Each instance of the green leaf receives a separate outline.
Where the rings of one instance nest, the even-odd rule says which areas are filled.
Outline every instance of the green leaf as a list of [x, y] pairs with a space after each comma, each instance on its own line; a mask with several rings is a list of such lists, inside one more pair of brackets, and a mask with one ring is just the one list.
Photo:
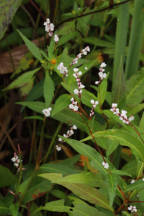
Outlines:
[[45, 103], [37, 101], [25, 101], [23, 102], [17, 102], [17, 104], [28, 107], [30, 109], [37, 112], [42, 114], [42, 111], [45, 107]]
[[70, 103], [70, 100], [71, 96], [67, 94], [62, 94], [64, 95], [59, 96], [54, 105], [54, 107], [52, 111], [52, 116], [56, 115], [58, 113], [64, 109], [67, 108]]
[[81, 198], [91, 203], [92, 204], [94, 204], [106, 209], [113, 211], [113, 210], [109, 205], [107, 200], [105, 196], [102, 194], [96, 189], [89, 186], [85, 184], [81, 184], [69, 183], [64, 180], [65, 177], [61, 177], [63, 176], [60, 174], [54, 173], [56, 174], [41, 174], [40, 176], [45, 178], [49, 180], [53, 183], [59, 184], [65, 187], [70, 190], [75, 194]]
[[1, 165], [0, 166], [0, 187], [4, 187], [8, 186], [13, 185], [15, 184], [16, 180], [15, 176], [11, 173], [9, 169]]
[[98, 98], [99, 106], [102, 107], [104, 101], [106, 96], [107, 90], [107, 79], [104, 79], [100, 85], [98, 87]]
[[144, 11], [143, 13], [144, 1], [142, 0], [138, 0], [134, 1], [134, 10], [132, 22], [132, 28], [130, 36], [130, 40], [129, 44], [127, 61], [126, 66], [126, 76], [129, 77], [133, 74], [136, 74], [139, 64], [139, 60], [141, 51], [142, 39], [143, 41], [144, 24], [143, 19], [144, 21]]
[[[37, 176], [34, 178], [33, 179], [32, 183], [31, 181], [31, 176], [24, 181], [23, 182], [19, 187], [19, 191], [21, 194], [21, 196], [25, 196], [23, 198], [23, 203], [27, 203], [37, 198], [41, 194], [39, 193], [44, 193], [50, 191], [52, 189], [52, 185], [51, 184], [48, 180], [41, 178]], [[27, 191], [25, 194], [26, 189]], [[28, 191], [27, 189], [28, 187]]]
[[144, 181], [140, 180], [137, 180], [132, 184], [127, 185], [126, 189], [123, 191], [127, 192], [135, 190], [142, 190], [144, 187]]
[[77, 169], [74, 164], [78, 161], [79, 157], [80, 156], [78, 156], [73, 159], [75, 159], [73, 163], [71, 162], [73, 158], [67, 159], [62, 161], [60, 161], [57, 163], [49, 163], [43, 164], [40, 168], [40, 173], [59, 173], [64, 175], [68, 175], [76, 173], [78, 173], [81, 171]]
[[3, 90], [9, 90], [14, 88], [18, 88], [25, 85], [26, 84], [32, 80], [33, 80], [33, 75], [38, 71], [39, 71], [40, 68], [37, 68], [37, 69], [27, 72], [21, 75], [15, 80], [7, 87]]
[[127, 84], [126, 101], [127, 106], [130, 107], [135, 106], [141, 102], [144, 98], [144, 87], [143, 89], [144, 81], [144, 73], [143, 70], [140, 74], [136, 74], [132, 76], [130, 80], [128, 80]]
[[65, 109], [54, 115], [53, 114], [53, 118], [59, 121], [64, 123], [73, 125], [74, 124], [80, 129], [83, 131], [86, 131], [88, 134], [88, 129], [85, 122], [86, 121], [88, 120], [85, 117], [84, 119], [82, 118], [81, 117], [78, 113], [73, 112], [69, 109], [67, 109], [69, 108]]
[[124, 75], [123, 71], [126, 52], [126, 47], [128, 31], [129, 17], [129, 13], [128, 2], [127, 4], [121, 5], [116, 11], [118, 15], [117, 17], [117, 21], [116, 38], [114, 54], [114, 63], [113, 76], [112, 85], [113, 83], [112, 89], [113, 101], [118, 102], [120, 98], [123, 94], [124, 88]]
[[50, 104], [53, 98], [54, 94], [54, 89], [55, 89], [53, 80], [51, 78], [48, 72], [45, 73], [44, 88], [44, 94], [45, 104], [47, 108]]
[[0, 3], [0, 41], [4, 35], [4, 34], [6, 31], [8, 26], [11, 22], [17, 10], [21, 4], [22, 2], [22, 0], [11, 0], [7, 1], [5, 0], [1, 0]]
[[108, 41], [99, 39], [95, 37], [87, 37], [89, 38], [84, 38], [83, 41], [90, 44], [101, 47], [114, 48], [114, 47], [113, 43], [109, 42]]
[[101, 208], [101, 211], [99, 211], [95, 208], [82, 200], [77, 198], [78, 197], [71, 196], [68, 198], [72, 199], [73, 203], [73, 211], [70, 211], [72, 212], [68, 215], [73, 216], [97, 216], [95, 215], [100, 216], [105, 216], [108, 214], [103, 213]]
[[[137, 140], [137, 138], [126, 131], [125, 130], [113, 129], [109, 129], [111, 130], [107, 130], [94, 133], [93, 136], [96, 138], [103, 137], [114, 140], [118, 141], [122, 146], [126, 146], [132, 149], [134, 155], [143, 161], [144, 159], [144, 147], [143, 142], [142, 144], [138, 138]], [[93, 139], [94, 138], [90, 136], [82, 140], [83, 142], [86, 141]]]
[[144, 130], [144, 114], [143, 112], [142, 117], [140, 121], [140, 125], [139, 125], [141, 130]]
[[61, 37], [60, 38], [59, 43], [58, 41], [58, 46], [64, 45], [64, 44], [73, 39], [74, 39], [79, 36], [78, 32], [74, 31], [72, 32], [71, 32], [68, 34], [64, 35]]
[[68, 139], [64, 138], [62, 139], [67, 143], [73, 148], [80, 154], [88, 157], [93, 163], [94, 167], [100, 171], [100, 173], [108, 174], [107, 173], [106, 169], [102, 166], [103, 157], [102, 159], [102, 157], [95, 149], [90, 146], [87, 145], [77, 140], [72, 139]]
[[40, 61], [42, 60], [41, 53], [40, 49], [32, 42], [27, 38], [18, 30], [17, 30], [19, 34], [24, 41], [29, 50], [33, 55], [34, 57]]
[[58, 201], [53, 201], [46, 203], [44, 207], [40, 208], [43, 210], [45, 210], [55, 212], [64, 212], [69, 213], [71, 209], [71, 207], [67, 206], [64, 205], [64, 200], [56, 200]]

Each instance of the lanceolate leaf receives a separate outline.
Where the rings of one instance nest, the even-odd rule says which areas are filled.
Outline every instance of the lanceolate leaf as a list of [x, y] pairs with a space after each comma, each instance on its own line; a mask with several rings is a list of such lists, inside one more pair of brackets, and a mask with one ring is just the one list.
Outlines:
[[42, 60], [41, 53], [40, 49], [32, 42], [27, 38], [18, 30], [17, 30], [20, 35], [24, 41], [29, 50], [33, 55], [34, 57], [40, 61]]
[[53, 183], [59, 184], [65, 187], [70, 190], [75, 194], [81, 198], [91, 203], [99, 206], [103, 208], [107, 209], [111, 211], [113, 211], [113, 209], [109, 206], [108, 201], [104, 195], [102, 194], [96, 189], [85, 184], [77, 183], [72, 183], [67, 182], [67, 180], [60, 174], [54, 173], [56, 174], [41, 174], [40, 176], [45, 178], [49, 180]]
[[17, 104], [19, 104], [23, 106], [25, 106], [34, 111], [38, 112], [42, 114], [42, 110], [45, 108], [46, 108], [44, 103], [43, 102], [35, 101], [25, 101], [23, 102], [17, 102]]
[[107, 172], [102, 165], [102, 160], [103, 162], [102, 156], [93, 148], [92, 147], [85, 144], [79, 141], [72, 139], [67, 139], [63, 138], [66, 143], [67, 143], [73, 148], [80, 154], [86, 156], [91, 160], [92, 160], [93, 164], [94, 166], [95, 164], [95, 168], [99, 170], [102, 174], [103, 173], [107, 174]]
[[37, 68], [37, 69], [27, 72], [21, 75], [15, 80], [6, 88], [5, 89], [5, 90], [9, 90], [14, 88], [18, 88], [26, 84], [32, 80], [33, 79], [33, 75], [41, 68]]
[[55, 87], [54, 89], [54, 83], [48, 72], [47, 71], [45, 75], [44, 88], [44, 92], [45, 104], [47, 108], [50, 104], [54, 95], [54, 91]]
[[[129, 133], [123, 130], [113, 129], [109, 130], [108, 130], [97, 132], [93, 134], [95, 138], [100, 137], [104, 137], [110, 139], [119, 141], [120, 145], [125, 146], [126, 146], [132, 149], [134, 155], [143, 161], [144, 159], [144, 146], [142, 142], [141, 144], [141, 141], [134, 136], [133, 136]], [[88, 137], [82, 140], [83, 142], [86, 141], [93, 139], [91, 136]]]
[[61, 111], [65, 108], [67, 108], [70, 103], [70, 100], [71, 96], [67, 94], [64, 94], [60, 96], [56, 101], [54, 105], [54, 107], [52, 111], [52, 116], [53, 116]]

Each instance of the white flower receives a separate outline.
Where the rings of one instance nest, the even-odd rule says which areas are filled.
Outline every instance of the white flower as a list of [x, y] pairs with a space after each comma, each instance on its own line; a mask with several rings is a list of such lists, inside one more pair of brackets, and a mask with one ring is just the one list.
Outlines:
[[100, 82], [101, 81], [95, 81], [95, 83], [97, 86]]
[[50, 115], [50, 113], [52, 109], [50, 106], [49, 108], [43, 109], [42, 112], [45, 116], [45, 117], [49, 117]]
[[103, 161], [102, 164], [105, 169], [108, 169], [109, 168], [109, 164], [108, 163]]
[[78, 111], [78, 106], [74, 106], [74, 111]]
[[68, 76], [68, 71], [67, 67], [64, 66], [63, 62], [62, 61], [57, 67], [57, 68], [60, 72], [60, 73], [65, 75], [63, 76]]
[[74, 72], [78, 72], [79, 69], [78, 68], [74, 68], [73, 70]]
[[59, 40], [59, 38], [57, 34], [55, 34], [54, 37], [54, 41], [57, 43]]
[[71, 127], [75, 130], [77, 130], [77, 126], [75, 125], [74, 125]]
[[144, 178], [142, 178], [142, 181], [144, 181]]
[[62, 138], [58, 138], [58, 141], [61, 142], [62, 142]]
[[100, 67], [104, 68], [102, 67], [106, 67], [106, 63], [104, 62], [102, 62], [100, 66]]
[[88, 67], [84, 67], [85, 70], [88, 70]]
[[112, 108], [116, 108], [118, 106], [117, 103], [112, 103]]
[[74, 94], [78, 95], [79, 93], [78, 89], [74, 89]]
[[130, 122], [134, 120], [134, 116], [130, 116], [128, 120], [130, 121]]
[[52, 23], [50, 23], [50, 19], [48, 18], [47, 18], [45, 23], [44, 21], [45, 31], [49, 34], [50, 38], [53, 34], [54, 28], [54, 24]]
[[95, 101], [93, 99], [90, 101], [92, 105], [93, 103], [94, 105]]
[[136, 206], [134, 206], [130, 205], [128, 208], [129, 211], [131, 211], [131, 213], [137, 212], [137, 210]]
[[54, 24], [52, 23], [50, 23], [50, 31], [54, 31]]
[[132, 184], [136, 182], [135, 181], [133, 178], [130, 183]]
[[62, 150], [61, 146], [57, 145], [56, 144], [56, 149], [57, 151], [61, 151]]

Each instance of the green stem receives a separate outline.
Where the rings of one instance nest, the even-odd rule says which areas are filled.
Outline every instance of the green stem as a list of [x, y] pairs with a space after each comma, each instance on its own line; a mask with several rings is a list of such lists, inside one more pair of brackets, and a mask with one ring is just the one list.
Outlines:
[[61, 129], [62, 125], [62, 123], [60, 123], [57, 128], [53, 136], [48, 149], [47, 153], [44, 158], [44, 162], [46, 162], [51, 152], [52, 148], [55, 143], [56, 138], [58, 134]]
[[46, 118], [44, 118], [43, 123], [41, 130], [40, 141], [38, 150], [38, 154], [36, 162], [36, 171], [37, 169], [38, 171], [39, 167], [41, 161], [42, 151], [43, 146], [44, 132], [46, 120]]

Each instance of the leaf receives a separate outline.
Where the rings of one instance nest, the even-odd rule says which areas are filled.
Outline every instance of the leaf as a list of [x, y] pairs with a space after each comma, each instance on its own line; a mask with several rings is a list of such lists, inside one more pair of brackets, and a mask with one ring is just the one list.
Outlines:
[[142, 39], [143, 41], [144, 24], [143, 19], [144, 21], [144, 11], [143, 13], [144, 1], [142, 0], [138, 0], [134, 2], [134, 10], [132, 22], [132, 27], [130, 37], [130, 39], [128, 51], [128, 55], [126, 65], [126, 76], [129, 77], [133, 74], [136, 74], [138, 69], [139, 64], [139, 60], [141, 51]]
[[68, 34], [64, 35], [61, 37], [60, 38], [58, 45], [59, 46], [63, 45], [69, 41], [73, 39], [73, 40], [77, 37], [79, 36], [78, 32], [74, 31], [72, 32], [71, 32]]
[[61, 111], [62, 112], [56, 113], [54, 116], [53, 114], [53, 118], [59, 121], [64, 123], [73, 125], [74, 124], [80, 129], [83, 131], [87, 131], [88, 134], [88, 129], [85, 123], [86, 119], [87, 118], [82, 119], [80, 115], [77, 113], [73, 112], [69, 109], [68, 108]]
[[56, 115], [58, 113], [64, 109], [67, 108], [70, 103], [70, 100], [71, 96], [67, 94], [62, 94], [64, 95], [59, 96], [54, 105], [54, 107], [52, 111], [52, 116]]
[[112, 89], [113, 101], [118, 102], [120, 98], [123, 94], [124, 88], [124, 75], [123, 71], [124, 67], [124, 63], [126, 52], [126, 47], [128, 32], [129, 14], [129, 9], [128, 4], [123, 4], [125, 5], [121, 5], [116, 11], [118, 15], [117, 16], [117, 23], [116, 34], [116, 38], [114, 54], [114, 61], [113, 76], [112, 85], [113, 83]]
[[44, 94], [45, 104], [47, 108], [50, 104], [53, 98], [54, 94], [54, 89], [55, 89], [53, 80], [51, 78], [48, 72], [45, 73], [44, 88]]
[[45, 103], [38, 101], [25, 101], [23, 102], [17, 102], [17, 104], [28, 107], [30, 109], [37, 112], [42, 114], [42, 111], [45, 107]]
[[[78, 173], [81, 171], [79, 170], [78, 170], [72, 162], [71, 162], [73, 158], [70, 158], [62, 161], [60, 161], [56, 163], [49, 163], [43, 164], [40, 168], [40, 173], [59, 173], [64, 175], [68, 175], [76, 173]], [[75, 163], [78, 161], [79, 157], [78, 155], [75, 159], [75, 160], [74, 164]]]
[[40, 208], [43, 210], [45, 210], [55, 212], [64, 212], [69, 213], [71, 211], [71, 207], [67, 206], [64, 205], [64, 200], [56, 200], [58, 201], [53, 201], [46, 203], [44, 207]]
[[99, 211], [95, 208], [82, 200], [77, 198], [78, 197], [71, 196], [68, 198], [72, 199], [73, 203], [73, 207], [74, 205], [73, 210], [69, 215], [72, 216], [97, 216], [95, 215], [101, 216], [105, 216], [108, 214], [103, 213], [101, 209], [101, 211]]
[[15, 176], [11, 173], [9, 169], [1, 165], [0, 166], [0, 187], [4, 187], [9, 186], [15, 184], [16, 180]]
[[11, 22], [17, 10], [21, 4], [22, 2], [22, 0], [11, 0], [7, 1], [5, 0], [1, 0], [0, 3], [0, 41], [4, 35], [4, 34], [6, 31], [8, 26]]
[[32, 80], [33, 80], [33, 75], [38, 71], [39, 71], [40, 68], [37, 68], [37, 69], [27, 72], [21, 75], [15, 80], [7, 87], [3, 90], [9, 90], [14, 88], [18, 88], [26, 84]]
[[127, 192], [135, 190], [142, 190], [144, 187], [144, 181], [142, 181], [141, 179], [136, 181], [132, 184], [127, 185], [126, 189], [123, 191]]
[[103, 208], [105, 208], [111, 211], [113, 211], [113, 210], [109, 205], [107, 200], [103, 194], [102, 194], [96, 189], [84, 184], [81, 184], [69, 183], [65, 181], [64, 180], [65, 177], [61, 177], [63, 176], [60, 174], [54, 173], [56, 174], [41, 174], [40, 176], [45, 178], [49, 180], [53, 183], [59, 184], [65, 187], [70, 190], [75, 194], [81, 198], [91, 203], [99, 206]]
[[102, 165], [102, 162], [103, 160], [100, 154], [93, 148], [92, 147], [85, 144], [77, 140], [72, 139], [68, 139], [64, 138], [62, 139], [67, 143], [73, 148], [80, 154], [86, 156], [92, 161], [94, 166], [96, 166], [94, 167], [100, 171], [100, 173], [108, 174], [107, 173], [107, 172]]
[[144, 87], [143, 89], [144, 81], [144, 73], [143, 70], [140, 74], [136, 74], [132, 76], [130, 80], [127, 81], [127, 86], [126, 99], [126, 103], [128, 107], [136, 106], [138, 104], [144, 99]]
[[32, 101], [37, 99], [41, 97], [42, 97], [43, 93], [43, 90], [44, 80], [42, 80], [38, 83], [36, 83], [26, 98], [26, 101]]
[[104, 101], [106, 96], [107, 90], [107, 79], [104, 79], [100, 85], [98, 87], [98, 98], [99, 106], [102, 107]]
[[[27, 203], [44, 195], [44, 194], [52, 189], [52, 185], [51, 184], [48, 180], [41, 178], [37, 176], [34, 178], [33, 179], [32, 183], [31, 180], [31, 176], [24, 181], [23, 182], [19, 187], [19, 191], [21, 194], [21, 196], [25, 196], [23, 198], [23, 203]], [[26, 189], [27, 191], [25, 194]], [[27, 189], [28, 186], [28, 191]]]
[[[132, 149], [134, 155], [143, 161], [144, 159], [144, 147], [143, 143], [140, 142], [140, 140], [133, 136], [129, 133], [127, 131], [116, 129], [109, 129], [111, 130], [107, 130], [94, 133], [93, 136], [96, 138], [103, 137], [114, 140], [118, 141], [122, 146], [126, 146]], [[82, 140], [83, 142], [86, 141], [93, 139], [94, 138], [90, 136]]]
[[90, 44], [101, 47], [114, 48], [113, 42], [112, 44], [111, 42], [104, 40], [98, 39], [95, 37], [86, 37], [88, 38], [84, 38], [83, 41]]
[[24, 41], [30, 52], [32, 53], [34, 57], [40, 61], [42, 60], [41, 53], [40, 49], [32, 42], [27, 38], [23, 35], [23, 33], [18, 30], [17, 30], [19, 34]]

